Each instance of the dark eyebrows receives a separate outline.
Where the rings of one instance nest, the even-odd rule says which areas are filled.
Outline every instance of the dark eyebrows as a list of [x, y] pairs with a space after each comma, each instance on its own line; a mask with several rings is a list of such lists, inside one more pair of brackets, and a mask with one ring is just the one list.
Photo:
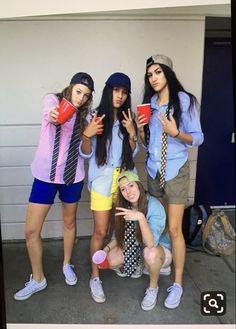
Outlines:
[[150, 77], [154, 74], [152, 73], [156, 73], [157, 75], [158, 71], [162, 72], [164, 71], [160, 68], [162, 67], [158, 67], [152, 72], [147, 72], [147, 77]]

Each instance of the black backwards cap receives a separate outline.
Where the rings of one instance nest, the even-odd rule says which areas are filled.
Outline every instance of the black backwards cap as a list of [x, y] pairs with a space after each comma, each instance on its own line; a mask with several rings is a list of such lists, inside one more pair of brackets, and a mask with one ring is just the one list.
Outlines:
[[92, 78], [89, 74], [82, 72], [78, 72], [80, 73], [76, 73], [72, 78], [70, 82], [70, 84], [82, 84], [86, 86], [92, 91], [94, 91], [94, 82]]

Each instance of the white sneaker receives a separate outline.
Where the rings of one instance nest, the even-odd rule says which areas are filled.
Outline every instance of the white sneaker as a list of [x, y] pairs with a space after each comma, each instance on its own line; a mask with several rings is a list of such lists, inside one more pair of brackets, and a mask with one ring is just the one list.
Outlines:
[[173, 285], [168, 288], [167, 291], [169, 293], [167, 298], [166, 299], [164, 303], [165, 307], [170, 308], [168, 309], [173, 309], [177, 307], [180, 303], [182, 294], [183, 294], [183, 290], [182, 286], [174, 282]]
[[[171, 274], [171, 267], [169, 266], [165, 268], [161, 268], [160, 271], [160, 275], [164, 275], [167, 276]], [[149, 275], [149, 273], [146, 267], [145, 268], [144, 266], [143, 271], [142, 273], [146, 275]]]
[[147, 288], [145, 294], [145, 295], [143, 299], [141, 304], [141, 308], [146, 311], [148, 311], [154, 308], [156, 304], [156, 301], [158, 292], [158, 288]]
[[[137, 266], [135, 272], [129, 277], [134, 278], [138, 278], [142, 276], [143, 272], [143, 266], [144, 266], [142, 262], [140, 261]], [[122, 267], [120, 268], [115, 268], [113, 269], [118, 276], [123, 277], [127, 277], [127, 273], [124, 272], [124, 268]]]
[[131, 278], [140, 278], [142, 276], [143, 272], [143, 268], [144, 266], [142, 262], [140, 260], [139, 262], [134, 273], [131, 275]]
[[77, 277], [73, 270], [74, 266], [70, 264], [65, 264], [63, 267], [63, 273], [65, 277], [65, 282], [69, 285], [75, 285], [77, 282]]
[[119, 268], [113, 268], [112, 270], [120, 277], [127, 277], [127, 273], [125, 273], [123, 267]]
[[91, 279], [90, 278], [90, 283], [91, 295], [94, 301], [98, 303], [102, 303], [105, 302], [106, 298], [103, 290], [102, 283], [99, 278], [100, 277], [96, 277]]
[[32, 296], [33, 294], [42, 290], [46, 288], [47, 286], [47, 282], [45, 277], [41, 282], [34, 280], [32, 274], [30, 276], [30, 281], [26, 282], [25, 287], [17, 292], [18, 293], [14, 294], [14, 299], [17, 300], [25, 300]]

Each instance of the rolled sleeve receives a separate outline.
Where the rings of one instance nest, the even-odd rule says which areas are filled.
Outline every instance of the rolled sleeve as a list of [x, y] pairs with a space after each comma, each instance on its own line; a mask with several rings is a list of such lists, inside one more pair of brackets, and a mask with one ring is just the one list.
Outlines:
[[[188, 109], [189, 103], [189, 97], [187, 96], [188, 98], [185, 98], [185, 102], [182, 103], [182, 116], [183, 132], [190, 134], [192, 137], [192, 144], [187, 144], [185, 145], [189, 148], [198, 146], [202, 144], [204, 139], [204, 136], [202, 132], [199, 113], [195, 105], [189, 113]], [[184, 99], [182, 96], [182, 100]]]
[[94, 150], [94, 148], [92, 144], [91, 146], [91, 152], [88, 154], [83, 153], [82, 148], [82, 140], [79, 145], [79, 152], [80, 156], [84, 159], [88, 159], [92, 157]]
[[195, 133], [190, 133], [192, 137], [193, 141], [192, 139], [192, 143], [191, 145], [187, 144], [185, 144], [189, 147], [194, 147], [198, 146], [202, 144], [204, 140], [204, 134], [201, 132], [193, 132]]

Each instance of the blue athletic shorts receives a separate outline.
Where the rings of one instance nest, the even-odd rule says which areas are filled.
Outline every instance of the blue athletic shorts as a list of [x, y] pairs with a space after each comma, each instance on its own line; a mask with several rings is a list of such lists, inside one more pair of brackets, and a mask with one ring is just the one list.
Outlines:
[[50, 183], [39, 180], [35, 178], [32, 187], [31, 193], [29, 198], [29, 202], [43, 204], [53, 204], [57, 192], [59, 192], [59, 198], [62, 202], [69, 203], [74, 203], [79, 201], [81, 197], [81, 195], [82, 189], [84, 184], [83, 181], [76, 183], [72, 184], [68, 186], [65, 184], [60, 184]]

